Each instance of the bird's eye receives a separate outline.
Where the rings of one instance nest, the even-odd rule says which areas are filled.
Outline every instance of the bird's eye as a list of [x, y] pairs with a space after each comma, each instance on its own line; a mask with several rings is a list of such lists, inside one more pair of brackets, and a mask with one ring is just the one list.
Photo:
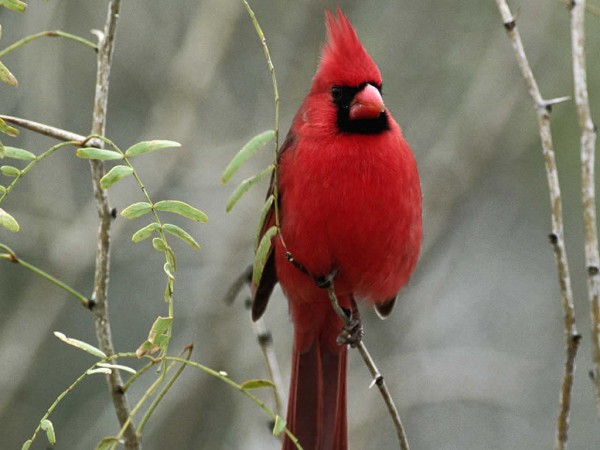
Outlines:
[[338, 86], [334, 86], [331, 90], [331, 94], [333, 101], [337, 101], [341, 100], [342, 96], [342, 88]]

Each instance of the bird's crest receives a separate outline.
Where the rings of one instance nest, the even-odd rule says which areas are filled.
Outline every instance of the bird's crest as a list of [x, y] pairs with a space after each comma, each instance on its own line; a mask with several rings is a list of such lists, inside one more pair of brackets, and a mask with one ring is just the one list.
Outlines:
[[326, 9], [327, 41], [322, 50], [320, 64], [315, 78], [329, 85], [336, 85], [357, 86], [366, 82], [372, 82], [381, 85], [381, 75], [376, 65], [359, 40], [355, 30], [346, 16], [338, 7], [335, 15]]

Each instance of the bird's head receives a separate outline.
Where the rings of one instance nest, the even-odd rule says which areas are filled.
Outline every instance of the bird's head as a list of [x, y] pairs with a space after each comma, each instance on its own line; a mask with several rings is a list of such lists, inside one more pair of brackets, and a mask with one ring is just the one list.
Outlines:
[[381, 75], [377, 66], [361, 44], [355, 31], [348, 19], [338, 7], [335, 16], [326, 10], [327, 41], [322, 50], [319, 67], [314, 77], [310, 95], [327, 114], [323, 119], [334, 120], [336, 131], [343, 133], [376, 134], [389, 129], [388, 118], [381, 92], [382, 82]]

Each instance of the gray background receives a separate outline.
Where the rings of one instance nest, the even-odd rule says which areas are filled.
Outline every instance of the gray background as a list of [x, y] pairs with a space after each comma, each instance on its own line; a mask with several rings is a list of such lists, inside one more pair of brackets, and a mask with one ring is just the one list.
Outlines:
[[[414, 151], [420, 168], [424, 198], [425, 240], [420, 264], [391, 319], [381, 323], [372, 312], [365, 312], [366, 342], [387, 379], [400, 410], [413, 449], [543, 449], [552, 448], [563, 362], [562, 315], [551, 247], [548, 197], [534, 114], [493, 1], [467, 0], [462, 2], [373, 0], [368, 2], [340, 1], [383, 74], [386, 100]], [[178, 258], [173, 353], [192, 341], [195, 345], [194, 360], [228, 373], [238, 381], [266, 376], [243, 302], [227, 308], [221, 300], [231, 280], [252, 260], [252, 242], [266, 184], [252, 190], [229, 215], [223, 209], [234, 185], [222, 187], [219, 174], [245, 140], [273, 125], [271, 80], [251, 22], [239, 0], [124, 1], [119, 26], [110, 92], [107, 135], [123, 148], [141, 140], [160, 138], [182, 142], [182, 149], [153, 154], [133, 161], [154, 199], [182, 199], [206, 211], [211, 220], [202, 226], [180, 221], [204, 247], [200, 254], [171, 238]], [[94, 343], [91, 315], [58, 288], [20, 268], [3, 262], [0, 267], [0, 435], [3, 448], [19, 448], [52, 402], [94, 359], [57, 341], [53, 330]], [[96, 223], [87, 163], [64, 149], [47, 160], [27, 176], [1, 206], [20, 220], [20, 234], [0, 230], [0, 240], [22, 256], [89, 295], [93, 276]], [[145, 449], [276, 449], [280, 445], [269, 433], [266, 416], [251, 402], [217, 380], [193, 370], [186, 370], [145, 429]], [[32, 43], [3, 59], [20, 81], [19, 89], [0, 85], [0, 111], [87, 134], [90, 130], [96, 59], [91, 51], [70, 41], [46, 39]], [[555, 107], [552, 119], [565, 205], [566, 235], [572, 270], [579, 330], [584, 338], [578, 360], [569, 448], [594, 449], [600, 436], [590, 380], [589, 318], [582, 257], [577, 124], [572, 102]], [[116, 346], [120, 351], [133, 350], [143, 341], [155, 316], [164, 314], [162, 259], [147, 243], [131, 244], [130, 235], [147, 221], [127, 222], [120, 217], [114, 224], [110, 308]], [[284, 134], [311, 81], [324, 35], [323, 10], [334, 1], [252, 2], [270, 45], [281, 92], [281, 130]], [[548, 98], [571, 94], [569, 14], [559, 1], [513, 2], [529, 57], [543, 93]], [[61, 449], [92, 449], [101, 438], [118, 430], [102, 376], [95, 376], [78, 387], [52, 415]], [[26, 15], [0, 10], [3, 33], [0, 49], [28, 34], [47, 29], [60, 29], [91, 38], [88, 30], [103, 27], [106, 1], [30, 1]], [[368, 389], [369, 375], [356, 353], [349, 357], [349, 425], [352, 450], [397, 448], [393, 427], [377, 391]], [[292, 330], [285, 301], [278, 289], [266, 315], [287, 385]], [[600, 20], [587, 15], [588, 53], [592, 108], [598, 116]], [[143, 198], [131, 178], [110, 189], [111, 205], [120, 209]], [[41, 153], [54, 143], [24, 131], [19, 139], [2, 138], [4, 143]], [[272, 152], [266, 149], [250, 161], [234, 181], [258, 172], [272, 160]], [[145, 386], [139, 385], [130, 397], [136, 400]], [[258, 393], [270, 403], [268, 390]], [[43, 435], [34, 448], [44, 448]]]

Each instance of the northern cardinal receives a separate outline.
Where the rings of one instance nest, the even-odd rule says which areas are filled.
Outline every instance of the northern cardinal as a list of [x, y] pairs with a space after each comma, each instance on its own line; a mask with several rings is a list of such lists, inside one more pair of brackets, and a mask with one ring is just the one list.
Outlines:
[[[326, 10], [327, 43], [323, 47], [320, 63], [309, 92], [296, 114], [289, 132], [279, 151], [277, 173], [278, 207], [280, 234], [276, 235], [259, 284], [253, 287], [252, 317], [255, 321], [263, 314], [275, 284], [279, 282], [287, 298], [294, 327], [294, 339], [287, 425], [305, 450], [347, 450], [346, 388], [347, 344], [338, 345], [338, 337], [345, 325], [332, 309], [325, 286], [331, 279], [340, 305], [349, 311], [358, 299], [374, 306], [383, 318], [390, 313], [400, 290], [407, 282], [417, 262], [422, 238], [421, 190], [415, 159], [397, 124], [384, 105], [381, 92], [382, 80], [379, 70], [360, 42], [349, 20], [338, 7], [336, 16]], [[275, 223], [275, 212], [271, 210], [263, 226], [263, 233]], [[282, 449], [292, 450], [296, 446], [285, 436]]]

